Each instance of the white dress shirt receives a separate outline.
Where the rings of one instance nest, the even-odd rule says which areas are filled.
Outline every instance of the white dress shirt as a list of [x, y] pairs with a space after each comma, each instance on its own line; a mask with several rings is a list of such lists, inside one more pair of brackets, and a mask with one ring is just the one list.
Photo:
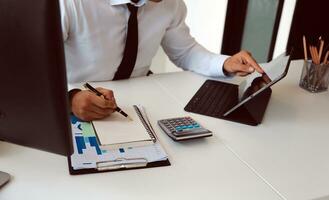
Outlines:
[[[130, 13], [125, 4], [132, 2], [129, 0], [60, 0], [62, 27], [65, 44], [65, 52], [67, 67], [68, 82], [73, 83], [89, 81], [105, 81], [112, 80], [116, 71], [122, 60], [126, 40], [128, 20]], [[215, 54], [210, 52], [196, 42], [194, 38], [190, 35], [189, 29], [185, 23], [187, 11], [186, 7], [182, 0], [164, 0], [158, 3], [153, 2], [146, 0], [142, 0], [137, 4], [133, 4], [139, 7], [138, 15], [139, 31], [139, 43], [137, 61], [134, 69], [132, 73], [132, 77], [145, 76], [149, 70], [153, 58], [161, 45], [168, 56], [178, 67], [212, 77], [224, 76], [222, 67], [227, 56]]]

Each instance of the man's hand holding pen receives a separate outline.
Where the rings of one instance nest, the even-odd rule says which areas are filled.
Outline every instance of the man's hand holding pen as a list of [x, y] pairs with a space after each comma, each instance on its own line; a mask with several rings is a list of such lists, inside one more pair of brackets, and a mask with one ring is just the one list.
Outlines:
[[97, 92], [98, 90], [102, 95], [103, 96], [98, 96], [89, 90], [82, 90], [84, 91], [76, 90], [78, 91], [73, 91], [73, 94], [70, 94], [71, 98], [71, 110], [75, 116], [82, 120], [87, 121], [89, 121], [97, 119], [101, 119], [107, 117], [113, 113], [117, 107], [113, 92], [113, 91], [107, 89], [101, 88], [97, 88]]

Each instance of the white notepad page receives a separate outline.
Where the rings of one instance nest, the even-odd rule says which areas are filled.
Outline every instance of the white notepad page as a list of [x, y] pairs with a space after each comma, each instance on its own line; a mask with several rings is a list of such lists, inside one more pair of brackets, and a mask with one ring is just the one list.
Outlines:
[[135, 110], [133, 106], [129, 106], [125, 107], [119, 107], [126, 113], [134, 120], [132, 121], [126, 118], [119, 113], [115, 112], [110, 116], [106, 118], [101, 120], [97, 120], [93, 121], [93, 124], [98, 137], [102, 146], [105, 145], [112, 145], [116, 144], [129, 143], [141, 141], [152, 141], [151, 137], [143, 125]]

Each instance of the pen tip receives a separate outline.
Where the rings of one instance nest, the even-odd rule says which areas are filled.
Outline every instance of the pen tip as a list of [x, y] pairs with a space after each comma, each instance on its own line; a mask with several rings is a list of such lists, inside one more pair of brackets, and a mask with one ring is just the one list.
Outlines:
[[130, 116], [126, 117], [131, 121], [133, 121], [133, 120]]

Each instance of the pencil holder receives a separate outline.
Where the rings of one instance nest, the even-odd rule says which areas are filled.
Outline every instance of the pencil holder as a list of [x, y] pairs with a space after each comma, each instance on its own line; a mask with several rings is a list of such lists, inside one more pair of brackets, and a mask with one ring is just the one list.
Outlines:
[[304, 89], [313, 93], [323, 92], [328, 90], [329, 78], [329, 64], [321, 64], [317, 65], [310, 61], [305, 61], [304, 64], [300, 81], [300, 87]]

